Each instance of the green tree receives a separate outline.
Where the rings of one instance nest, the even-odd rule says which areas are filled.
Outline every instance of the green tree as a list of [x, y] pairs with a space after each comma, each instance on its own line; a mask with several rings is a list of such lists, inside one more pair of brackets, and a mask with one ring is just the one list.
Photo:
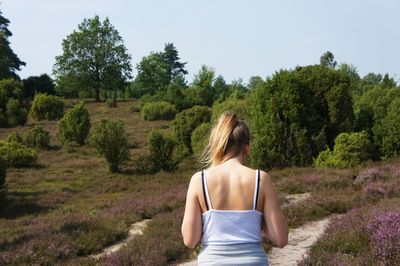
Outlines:
[[179, 62], [180, 58], [179, 57], [178, 52], [173, 43], [166, 43], [165, 46], [163, 54], [163, 59], [165, 63], [166, 69], [166, 79], [167, 77], [166, 83], [168, 84], [172, 82], [177, 76], [180, 76], [188, 74], [187, 70], [185, 69], [186, 61], [185, 63]]
[[11, 32], [8, 28], [10, 21], [6, 18], [2, 16], [2, 13], [0, 9], [0, 68], [0, 79], [6, 79], [10, 78], [19, 79], [18, 75], [14, 72], [21, 70], [21, 66], [25, 66], [26, 64], [25, 62], [21, 61], [11, 48], [8, 38], [12, 36]]
[[23, 80], [24, 94], [24, 98], [28, 98], [28, 97], [32, 98], [37, 93], [45, 93], [49, 95], [54, 95], [55, 93], [55, 86], [54, 82], [49, 75], [45, 74], [43, 74], [39, 76], [31, 76], [26, 79]]
[[334, 56], [330, 51], [326, 51], [320, 58], [320, 65], [327, 67], [334, 68], [336, 67], [337, 63], [334, 59]]
[[123, 43], [123, 39], [112, 25], [107, 17], [102, 23], [97, 15], [94, 18], [84, 19], [77, 29], [63, 40], [62, 46], [63, 50], [63, 54], [56, 57], [56, 62], [53, 68], [53, 73], [56, 78], [57, 86], [68, 91], [78, 90], [90, 90], [95, 92], [96, 101], [100, 100], [100, 91], [107, 90], [123, 89], [127, 80], [131, 77], [131, 57], [128, 53]]
[[400, 122], [400, 97], [393, 100], [388, 108], [388, 112], [386, 116], [383, 121], [382, 140], [382, 154], [387, 157], [399, 155], [400, 153], [400, 126], [399, 128]]
[[197, 74], [195, 74], [192, 85], [197, 91], [199, 97], [203, 105], [211, 106], [216, 97], [216, 94], [214, 86], [215, 76], [215, 70], [212, 68], [205, 66], [207, 65], [202, 65], [201, 69], [200, 70]]

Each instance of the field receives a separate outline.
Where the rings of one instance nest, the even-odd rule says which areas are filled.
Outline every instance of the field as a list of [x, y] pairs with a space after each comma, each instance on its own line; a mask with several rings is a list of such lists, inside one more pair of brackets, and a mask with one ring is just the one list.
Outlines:
[[[198, 250], [190, 251], [183, 246], [180, 230], [187, 187], [191, 174], [201, 168], [194, 158], [189, 158], [180, 163], [176, 172], [162, 172], [151, 175], [137, 175], [132, 169], [138, 155], [147, 153], [147, 135], [154, 127], [168, 132], [170, 121], [143, 121], [138, 113], [129, 112], [128, 108], [138, 103], [132, 101], [118, 102], [118, 108], [109, 108], [103, 103], [87, 101], [86, 106], [90, 112], [92, 125], [103, 118], [120, 118], [125, 124], [125, 129], [129, 134], [130, 150], [133, 160], [125, 165], [121, 172], [113, 174], [109, 173], [104, 159], [97, 156], [94, 149], [87, 146], [62, 148], [56, 137], [57, 121], [44, 121], [43, 126], [51, 135], [51, 149], [39, 151], [38, 163], [32, 168], [9, 168], [7, 172], [7, 185], [8, 189], [6, 206], [0, 211], [0, 264], [80, 265], [165, 265], [187, 258], [195, 257]], [[285, 195], [311, 192], [311, 198], [284, 208], [290, 227], [296, 228], [308, 221], [318, 220], [335, 213], [346, 213], [340, 226], [329, 228], [319, 244], [311, 249], [310, 258], [303, 261], [304, 265], [318, 263], [327, 264], [333, 256], [339, 257], [344, 264], [380, 262], [399, 262], [400, 255], [391, 250], [391, 241], [384, 251], [375, 251], [376, 242], [373, 231], [369, 234], [362, 230], [368, 222], [373, 223], [372, 213], [379, 210], [383, 216], [387, 212], [400, 213], [400, 158], [382, 162], [367, 162], [354, 168], [340, 170], [330, 169], [298, 168], [273, 169], [269, 172], [280, 194], [281, 201], [285, 204]], [[98, 253], [104, 248], [126, 238], [130, 224], [144, 219], [152, 219], [142, 235], [137, 237], [126, 247], [110, 256], [97, 261], [88, 256]], [[35, 124], [30, 118], [25, 126], [0, 130], [0, 138], [4, 138], [15, 129], [22, 133]], [[360, 258], [370, 251], [374, 251], [364, 260]], [[271, 245], [265, 240], [265, 249], [270, 249]], [[353, 234], [347, 233], [357, 223]], [[77, 100], [67, 100], [71, 106]], [[364, 218], [359, 215], [369, 213]]]

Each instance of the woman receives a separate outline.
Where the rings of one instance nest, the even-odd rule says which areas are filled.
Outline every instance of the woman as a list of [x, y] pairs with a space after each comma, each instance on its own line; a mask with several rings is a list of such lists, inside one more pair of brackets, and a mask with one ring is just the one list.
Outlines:
[[246, 157], [250, 150], [250, 135], [247, 125], [238, 119], [236, 114], [229, 112], [225, 112], [220, 117], [217, 124], [213, 129], [206, 149], [202, 158], [211, 166], [205, 170], [195, 173], [192, 177], [188, 188], [185, 211], [182, 226], [183, 243], [190, 248], [194, 248], [200, 240], [202, 245], [198, 258], [198, 265], [268, 265], [267, 255], [261, 245], [261, 232], [262, 228], [275, 245], [281, 248], [287, 244], [288, 238], [288, 228], [286, 220], [280, 207], [280, 203], [272, 182], [266, 172], [252, 169], [243, 165]]

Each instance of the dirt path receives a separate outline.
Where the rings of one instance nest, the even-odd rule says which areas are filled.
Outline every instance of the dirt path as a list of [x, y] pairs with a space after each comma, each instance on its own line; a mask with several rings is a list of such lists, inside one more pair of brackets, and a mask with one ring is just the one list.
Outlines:
[[143, 234], [143, 230], [146, 228], [147, 224], [152, 219], [145, 219], [143, 220], [132, 224], [129, 230], [128, 237], [122, 241], [104, 249], [101, 253], [94, 255], [89, 256], [96, 259], [98, 259], [104, 255], [108, 255], [117, 251], [128, 244], [135, 236]]
[[[289, 238], [288, 245], [281, 249], [277, 248], [273, 248], [268, 254], [269, 260], [270, 265], [297, 265], [296, 261], [300, 259], [307, 250], [317, 239], [323, 232], [325, 228], [329, 221], [330, 217], [321, 220], [308, 223], [304, 224], [302, 227], [290, 230], [289, 233]], [[282, 207], [285, 207], [292, 204], [308, 199], [311, 195], [311, 193], [303, 193], [301, 194], [295, 194], [289, 195], [285, 198], [289, 201], [287, 204], [283, 204]], [[194, 259], [189, 261], [178, 264], [176, 265], [180, 266], [193, 266], [197, 265], [197, 261], [198, 260]]]

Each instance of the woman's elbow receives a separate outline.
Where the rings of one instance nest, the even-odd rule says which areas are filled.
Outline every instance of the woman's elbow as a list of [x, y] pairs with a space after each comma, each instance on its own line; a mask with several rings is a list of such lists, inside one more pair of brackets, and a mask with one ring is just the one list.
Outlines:
[[196, 244], [197, 246], [198, 241], [195, 241], [193, 238], [189, 237], [191, 238], [187, 238], [183, 237], [183, 241], [185, 246], [191, 249], [195, 248]]
[[285, 247], [288, 243], [288, 235], [284, 236], [280, 239], [275, 242], [275, 244], [278, 248], [282, 248]]

